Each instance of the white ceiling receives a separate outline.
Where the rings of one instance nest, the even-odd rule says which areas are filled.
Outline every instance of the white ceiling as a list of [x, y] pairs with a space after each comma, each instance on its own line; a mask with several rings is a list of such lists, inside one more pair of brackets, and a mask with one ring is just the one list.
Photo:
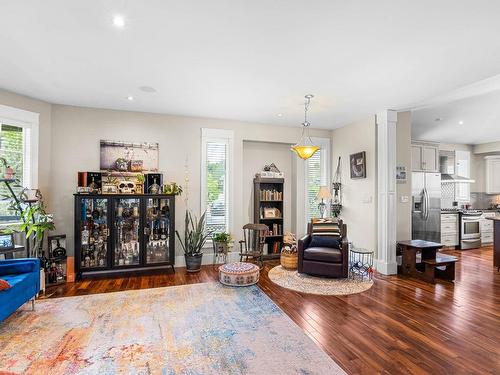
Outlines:
[[441, 142], [445, 143], [476, 144], [499, 141], [500, 139], [500, 89], [490, 92], [444, 103], [435, 106], [431, 106], [413, 111], [412, 116], [412, 139]]
[[[500, 21], [500, 1], [414, 0], [357, 1], [333, 0], [302, 1], [294, 0], [213, 0], [207, 1], [133, 0], [1, 0], [0, 5], [0, 87], [56, 103], [242, 120], [265, 123], [293, 125], [301, 122], [303, 96], [308, 93], [315, 94], [310, 113], [313, 127], [334, 128], [387, 108], [402, 108], [459, 87], [500, 73]], [[115, 14], [122, 14], [127, 22], [124, 29], [116, 29], [111, 22]], [[149, 94], [140, 90], [139, 86], [153, 86], [158, 92]], [[131, 102], [125, 99], [130, 94], [136, 99]]]

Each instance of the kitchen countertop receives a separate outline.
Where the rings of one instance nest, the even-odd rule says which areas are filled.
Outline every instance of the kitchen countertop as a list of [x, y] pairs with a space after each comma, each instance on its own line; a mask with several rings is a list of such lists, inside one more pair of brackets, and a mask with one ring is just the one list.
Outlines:
[[495, 217], [488, 217], [484, 219], [496, 221], [500, 221], [500, 215], [496, 215]]

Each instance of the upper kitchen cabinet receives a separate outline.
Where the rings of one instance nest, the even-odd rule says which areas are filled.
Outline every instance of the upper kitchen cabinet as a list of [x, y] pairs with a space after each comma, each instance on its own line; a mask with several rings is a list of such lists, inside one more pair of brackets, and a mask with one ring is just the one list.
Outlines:
[[428, 143], [412, 142], [412, 171], [439, 172], [439, 150], [438, 145]]
[[500, 156], [485, 156], [486, 172], [486, 194], [500, 194]]

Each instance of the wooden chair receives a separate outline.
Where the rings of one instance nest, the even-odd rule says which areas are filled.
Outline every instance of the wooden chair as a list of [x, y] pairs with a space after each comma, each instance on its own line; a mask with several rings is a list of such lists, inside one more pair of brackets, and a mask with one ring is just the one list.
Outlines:
[[265, 242], [266, 234], [270, 229], [264, 224], [247, 224], [243, 226], [244, 240], [239, 240], [240, 246], [240, 262], [244, 260], [245, 261], [251, 260], [256, 262], [260, 269], [264, 268], [263, 267], [263, 249]]

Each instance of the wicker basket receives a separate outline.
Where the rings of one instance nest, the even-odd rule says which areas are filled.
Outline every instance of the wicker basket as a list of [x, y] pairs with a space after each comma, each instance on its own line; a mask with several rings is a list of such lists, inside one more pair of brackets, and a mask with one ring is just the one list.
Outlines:
[[298, 265], [298, 254], [296, 253], [289, 254], [285, 253], [282, 253], [280, 257], [281, 266], [286, 269], [290, 270], [294, 270], [297, 269]]

